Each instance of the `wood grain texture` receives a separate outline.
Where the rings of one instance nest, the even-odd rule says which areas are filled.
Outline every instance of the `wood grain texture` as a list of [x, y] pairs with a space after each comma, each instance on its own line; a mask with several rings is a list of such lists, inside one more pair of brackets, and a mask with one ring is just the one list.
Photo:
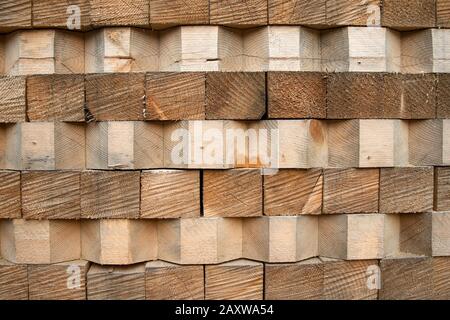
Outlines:
[[146, 300], [204, 300], [204, 267], [200, 265], [192, 265], [182, 266], [158, 260], [158, 261], [147, 262], [145, 271], [146, 273]]
[[326, 75], [322, 73], [307, 73], [285, 72], [269, 72], [267, 75], [268, 113], [268, 118], [313, 118], [318, 119], [326, 117]]
[[416, 258], [388, 259], [381, 260], [380, 265], [382, 278], [381, 279], [381, 289], [379, 292], [379, 300], [427, 300], [432, 298], [432, 288], [433, 284], [432, 279], [433, 274], [432, 269], [432, 259], [428, 258], [418, 257]]
[[65, 2], [57, 0], [42, 0], [40, 1], [34, 1], [32, 13], [33, 27], [38, 28], [68, 28], [68, 21], [70, 26], [75, 20], [69, 18], [78, 12], [77, 11], [69, 10], [69, 6], [78, 6], [80, 14], [80, 30], [84, 30], [89, 29], [91, 24], [90, 15], [90, 0], [72, 0]]
[[433, 207], [433, 169], [426, 167], [416, 167], [412, 168], [381, 168], [380, 177], [380, 213], [403, 213], [430, 212]]
[[450, 226], [450, 212], [432, 212], [432, 233], [431, 237], [432, 245], [432, 255], [436, 257], [439, 256], [450, 256], [450, 232], [448, 231]]
[[210, 217], [216, 216], [227, 217], [242, 217], [261, 216], [263, 203], [262, 176], [259, 169], [233, 169], [225, 171], [203, 170], [203, 205], [204, 215]]
[[97, 265], [93, 264], [90, 268], [87, 274], [87, 296], [88, 300], [145, 300], [145, 264], [140, 264], [129, 266], [113, 266], [113, 267]]
[[438, 300], [446, 300], [450, 299], [450, 280], [449, 282], [450, 276], [450, 258], [446, 257], [435, 257], [432, 259], [433, 275], [433, 299]]
[[[450, 75], [448, 74], [442, 73], [437, 75], [437, 118], [450, 118]], [[450, 17], [449, 20], [450, 22]]]
[[431, 28], [435, 27], [436, 21], [436, 0], [384, 0], [382, 10], [382, 25], [388, 27], [402, 30], [409, 29]]
[[28, 289], [27, 266], [25, 265], [17, 265], [9, 262], [3, 259], [0, 259], [0, 300], [28, 300]]
[[436, 211], [450, 211], [450, 167], [435, 167], [434, 186], [435, 190], [434, 209]]
[[345, 261], [324, 259], [324, 281], [323, 285], [324, 289], [324, 300], [377, 300], [378, 290], [368, 288], [368, 268], [378, 266], [378, 261], [374, 260], [358, 261]]
[[265, 294], [264, 299], [269, 300], [318, 300], [323, 298], [324, 266], [320, 259], [313, 258], [299, 263], [285, 264], [265, 264]]
[[122, 120], [133, 121], [144, 120], [145, 110], [144, 98], [145, 94], [144, 82], [146, 75], [137, 73], [130, 73], [128, 74], [92, 74], [86, 75], [86, 107], [95, 120], [102, 121], [115, 121]]
[[234, 26], [240, 26], [238, 27], [246, 26], [263, 25], [267, 24], [268, 18], [267, 13], [268, 9], [267, 4], [267, 0], [242, 0], [210, 0], [210, 24], [216, 24]]
[[57, 264], [43, 265], [28, 265], [29, 300], [86, 300], [86, 276], [89, 266], [89, 262], [82, 260], [74, 260], [76, 261], [65, 262]]
[[141, 191], [140, 214], [140, 218], [181, 218], [200, 217], [200, 171], [191, 170], [187, 171], [175, 170], [151, 170], [141, 172]]
[[49, 171], [47, 172], [29, 171], [22, 173], [22, 184], [21, 188], [22, 194], [22, 214], [25, 219], [78, 219], [81, 217], [80, 196], [80, 172], [65, 172]]
[[263, 300], [263, 264], [247, 260], [238, 260], [217, 265], [205, 265], [205, 299], [210, 300]]
[[268, 14], [269, 24], [292, 25], [307, 25], [317, 27], [325, 26], [326, 22], [326, 0], [318, 0], [313, 2], [306, 0], [268, 0]]
[[12, 219], [21, 217], [21, 181], [20, 172], [10, 171], [0, 171], [0, 218], [5, 219]]
[[35, 75], [27, 78], [27, 114], [30, 121], [56, 121], [85, 122], [84, 106], [85, 100], [84, 75]]
[[19, 77], [0, 76], [0, 90], [2, 93], [0, 97], [0, 123], [24, 122], [26, 119], [26, 82], [25, 77]]
[[187, 72], [183, 73], [146, 73], [146, 87], [147, 119], [152, 120], [201, 120], [205, 119], [205, 109], [206, 99], [205, 94], [206, 78], [204, 73], [196, 73]]
[[436, 0], [436, 13], [437, 27], [443, 27], [447, 28], [450, 27], [450, 2], [447, 0]]
[[131, 219], [139, 217], [140, 187], [140, 172], [133, 171], [125, 172], [89, 171], [84, 171], [81, 175], [81, 216], [84, 218], [94, 219], [107, 218], [127, 218]]
[[307, 214], [320, 214], [322, 210], [322, 200], [323, 178], [322, 170], [318, 169], [306, 170], [284, 169], [273, 175], [264, 176], [264, 214], [269, 216], [274, 215], [285, 215], [289, 216]]
[[266, 95], [265, 74], [261, 72], [257, 73], [242, 73], [226, 72], [220, 73], [207, 73], [206, 78], [206, 119], [229, 119], [256, 120], [261, 119], [265, 112]]
[[378, 212], [379, 171], [378, 169], [324, 169], [324, 176], [323, 199], [323, 212], [327, 214], [346, 213], [371, 213]]
[[17, 29], [22, 29], [31, 28], [32, 24], [31, 18], [32, 4], [32, 0], [4, 0], [0, 5], [0, 32], [8, 32]]
[[412, 121], [408, 122], [409, 132], [408, 142], [409, 152], [409, 164], [416, 166], [429, 166], [445, 164], [446, 160], [444, 154], [445, 126], [444, 121], [439, 119], [416, 121]]
[[194, 25], [209, 24], [209, 0], [200, 0], [190, 1], [189, 3], [182, 0], [177, 0], [168, 2], [164, 0], [150, 0], [150, 23], [153, 28], [163, 28], [175, 25]]
[[379, 17], [381, 4], [382, 0], [368, 0], [364, 1], [354, 0], [326, 0], [326, 21], [328, 26], [354, 25], [359, 26], [376, 26], [380, 24]]
[[332, 168], [338, 168], [359, 167], [359, 155], [360, 121], [356, 119], [354, 120], [328, 120], [327, 123], [328, 151], [328, 166]]
[[125, 0], [121, 1], [109, 0], [90, 0], [90, 10], [91, 22], [94, 27], [109, 26], [116, 26], [114, 25], [123, 26], [136, 26], [149, 27], [149, 0]]

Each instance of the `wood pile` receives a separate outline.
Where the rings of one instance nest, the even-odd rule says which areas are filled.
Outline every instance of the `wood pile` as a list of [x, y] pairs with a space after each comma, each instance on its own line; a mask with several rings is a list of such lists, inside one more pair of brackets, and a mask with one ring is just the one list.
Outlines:
[[115, 299], [450, 299], [450, 28], [450, 0], [133, 0], [1, 0], [0, 9], [0, 299], [88, 299], [92, 300]]

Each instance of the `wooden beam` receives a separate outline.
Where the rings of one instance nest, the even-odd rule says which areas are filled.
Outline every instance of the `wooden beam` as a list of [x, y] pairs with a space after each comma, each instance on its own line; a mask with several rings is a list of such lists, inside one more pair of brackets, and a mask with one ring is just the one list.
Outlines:
[[323, 213], [329, 214], [346, 213], [374, 213], [378, 212], [379, 173], [379, 169], [324, 169], [324, 175], [323, 198]]
[[267, 73], [268, 115], [269, 119], [274, 119], [278, 118], [282, 119], [311, 118], [320, 119], [326, 117], [326, 75], [323, 73], [272, 72]]
[[32, 0], [4, 0], [0, 5], [0, 32], [9, 32], [18, 29], [26, 29], [32, 27], [31, 15], [32, 9]]
[[332, 168], [344, 168], [359, 167], [359, 145], [360, 129], [359, 120], [328, 120], [327, 123], [328, 151], [328, 166]]
[[[70, 30], [86, 30], [91, 27], [90, 10], [90, 0], [72, 0], [69, 2], [63, 2], [56, 0], [40, 0], [42, 1], [33, 2], [32, 19], [34, 28], [64, 28], [62, 29], [74, 28]], [[77, 21], [75, 15], [79, 14], [79, 28], [76, 23]], [[77, 9], [73, 9], [69, 6], [77, 6]]]
[[381, 168], [380, 177], [380, 213], [410, 213], [431, 212], [433, 208], [433, 169], [428, 167], [414, 167], [408, 168]]
[[46, 172], [34, 171], [29, 171], [21, 173], [22, 214], [25, 219], [81, 219], [80, 194], [80, 172], [66, 172], [50, 171]]
[[80, 259], [80, 225], [78, 221], [48, 220], [29, 220], [15, 219], [13, 220], [4, 220], [0, 222], [1, 252], [2, 257], [14, 263], [21, 264], [48, 264]]
[[25, 77], [20, 77], [0, 76], [0, 91], [3, 93], [0, 97], [0, 123], [9, 123], [22, 122], [26, 121], [26, 81]]
[[314, 27], [321, 27], [326, 25], [326, 4], [327, 0], [318, 0], [313, 3], [307, 0], [268, 0], [268, 17], [270, 25], [306, 25]]
[[90, 219], [111, 218], [123, 218], [134, 219], [139, 217], [140, 199], [140, 171], [121, 172], [107, 171], [85, 171], [81, 173], [81, 217]]
[[302, 170], [292, 169], [283, 169], [272, 175], [264, 176], [264, 214], [269, 216], [282, 215], [290, 216], [308, 214], [320, 214], [322, 210], [322, 204], [323, 174], [321, 169]]
[[150, 170], [141, 172], [141, 183], [140, 218], [188, 218], [200, 217], [201, 212], [200, 203], [200, 172], [193, 170]]
[[27, 266], [25, 265], [19, 265], [11, 263], [4, 259], [0, 259], [0, 300], [28, 300], [28, 289]]
[[358, 0], [326, 0], [326, 18], [327, 26], [331, 27], [338, 26], [344, 26], [348, 25], [355, 26], [362, 26], [367, 27], [379, 26], [380, 22], [380, 12], [382, 5], [382, 0], [366, 0], [362, 1]]
[[450, 299], [450, 288], [449, 273], [450, 267], [449, 262], [450, 264], [450, 258], [446, 257], [435, 257], [432, 259], [433, 275], [433, 299], [438, 300], [446, 300]]
[[210, 0], [210, 23], [238, 27], [249, 27], [257, 25], [265, 25], [268, 21], [267, 12], [268, 14], [267, 0], [246, 0], [242, 1], [230, 0]]
[[98, 220], [82, 220], [81, 225], [81, 253], [82, 259], [104, 265], [127, 265], [156, 259], [157, 253], [157, 244], [156, 227], [155, 222], [143, 220], [104, 219]]
[[447, 0], [436, 0], [436, 17], [437, 23], [436, 23], [438, 28], [442, 27], [446, 28], [450, 27], [450, 2]]
[[28, 265], [28, 272], [29, 294], [29, 300], [86, 300], [86, 276], [90, 263], [87, 261], [79, 260], [78, 260], [55, 264], [45, 265]]
[[85, 122], [85, 115], [84, 108], [85, 100], [84, 75], [35, 75], [27, 78], [26, 94], [27, 104], [27, 114], [30, 121], [56, 121], [81, 122]]
[[1, 170], [0, 173], [0, 219], [11, 219], [20, 218], [22, 213], [21, 212], [22, 205], [21, 194], [21, 181], [20, 172], [12, 171], [5, 171]]
[[450, 234], [449, 230], [450, 224], [450, 212], [433, 212], [432, 215], [432, 256], [436, 257], [439, 256], [450, 256]]
[[440, 165], [444, 164], [445, 159], [443, 154], [444, 148], [444, 141], [445, 137], [444, 128], [444, 121], [439, 119], [429, 119], [431, 120], [417, 121], [411, 121], [408, 123], [409, 129], [409, 164], [416, 166], [427, 166]]
[[155, 73], [146, 73], [146, 115], [148, 120], [202, 120], [206, 119], [205, 111], [206, 99], [205, 93], [206, 87], [206, 77], [205, 73], [197, 72], [170, 73], [166, 72], [162, 73], [159, 72]]
[[125, 74], [92, 74], [86, 75], [86, 106], [88, 111], [96, 121], [118, 121], [122, 120], [129, 121], [133, 121], [144, 120], [145, 116], [145, 88], [144, 84], [145, 80], [145, 75], [140, 73], [129, 73]]
[[382, 8], [382, 25], [388, 27], [403, 30], [427, 28], [431, 28], [435, 27], [436, 19], [436, 0], [384, 0]]
[[126, 0], [118, 2], [114, 0], [90, 0], [90, 14], [93, 27], [114, 26], [116, 25], [121, 26], [132, 26], [149, 27], [149, 0]]
[[145, 300], [145, 266], [143, 263], [130, 266], [110, 266], [92, 265], [87, 274], [87, 300]]
[[[445, 73], [437, 74], [437, 118], [450, 118], [450, 74]], [[450, 22], [450, 17], [449, 20]]]
[[174, 264], [159, 260], [150, 262], [145, 264], [146, 280], [146, 300], [204, 300], [204, 266], [200, 265], [190, 265], [184, 266]]
[[224, 217], [243, 217], [262, 216], [263, 211], [262, 175], [260, 169], [233, 169], [224, 171], [210, 170], [203, 170], [203, 206], [204, 216], [211, 217], [215, 216]]
[[258, 120], [262, 118], [266, 111], [266, 78], [264, 73], [260, 72], [256, 73], [214, 72], [206, 73], [206, 119], [211, 120], [215, 119], [220, 120], [232, 119], [237, 120]]
[[435, 167], [434, 182], [435, 195], [434, 202], [434, 211], [450, 211], [450, 167]]
[[263, 300], [263, 265], [264, 264], [248, 260], [238, 260], [234, 261], [216, 265], [205, 265], [205, 299], [210, 300]]
[[164, 0], [150, 0], [150, 23], [153, 29], [165, 28], [177, 25], [201, 25], [209, 23], [209, 0], [199, 0], [191, 1], [188, 3], [182, 0], [176, 0], [168, 2]]

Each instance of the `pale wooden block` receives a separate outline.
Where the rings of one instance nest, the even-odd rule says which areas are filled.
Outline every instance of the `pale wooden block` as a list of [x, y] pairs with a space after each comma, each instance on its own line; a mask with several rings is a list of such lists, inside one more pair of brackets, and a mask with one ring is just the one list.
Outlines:
[[439, 119], [428, 119], [430, 120], [414, 121], [409, 121], [409, 164], [416, 166], [433, 166], [446, 164], [444, 152], [445, 148], [445, 142], [448, 138], [448, 133], [445, 132], [447, 120]]
[[443, 143], [442, 147], [443, 149], [442, 153], [443, 159], [443, 164], [445, 165], [449, 165], [450, 163], [450, 120], [448, 119], [444, 119], [443, 122]]
[[37, 264], [48, 264], [80, 259], [80, 225], [78, 221], [48, 220], [31, 220], [15, 219], [13, 220], [4, 220], [0, 222], [1, 252], [2, 257], [14, 263]]
[[158, 258], [164, 260], [180, 264], [214, 264], [226, 261], [237, 259], [242, 257], [242, 223], [241, 219], [225, 218], [190, 218], [188, 219], [170, 219], [158, 221]]
[[163, 166], [163, 124], [139, 121], [112, 121], [110, 122], [97, 122], [86, 125], [86, 167], [90, 169], [133, 169], [156, 168]]
[[142, 220], [108, 219], [100, 220], [83, 220], [81, 223], [81, 256], [86, 260], [101, 264], [112, 265], [124, 265], [137, 263], [156, 259], [157, 251], [157, 242], [156, 223], [152, 221]]
[[270, 262], [293, 262], [306, 259], [317, 256], [318, 250], [318, 218], [314, 216], [301, 216], [299, 217], [272, 217], [248, 218], [243, 221], [243, 257], [249, 259]]
[[85, 53], [85, 59], [86, 63], [85, 70], [86, 73], [119, 72], [136, 72], [157, 71], [159, 67], [159, 37], [157, 33], [149, 30], [126, 27], [113, 27], [111, 28], [105, 28], [93, 31], [87, 33], [85, 41], [86, 46]]
[[346, 27], [324, 32], [321, 37], [322, 57], [322, 71], [335, 72], [400, 72], [401, 68], [401, 43], [400, 34], [396, 31], [380, 27]]
[[432, 212], [432, 256], [450, 256], [450, 212]]
[[378, 259], [383, 257], [384, 216], [377, 214], [357, 214], [353, 215], [344, 215], [322, 216], [319, 219], [319, 255], [325, 257], [349, 260], [355, 260]]
[[26, 31], [17, 31], [7, 36], [5, 42], [5, 73], [13, 75], [44, 74], [49, 74], [56, 73], [60, 74], [75, 73], [84, 73], [84, 39], [83, 35], [78, 33], [60, 30], [28, 30]]
[[360, 136], [359, 147], [359, 167], [382, 167], [403, 166], [408, 164], [408, 127], [406, 122], [399, 120], [360, 120], [359, 126], [360, 126], [359, 132]]
[[320, 71], [320, 32], [318, 31], [296, 26], [269, 26], [245, 31], [244, 36], [245, 71]]
[[83, 169], [85, 166], [85, 131], [83, 124], [79, 124], [56, 122], [26, 122], [4, 127], [3, 131], [4, 143], [2, 150], [3, 155], [0, 159], [0, 162], [4, 168], [20, 170], [46, 170], [69, 169]]
[[217, 26], [181, 26], [161, 32], [160, 37], [160, 71], [221, 71], [240, 71], [242, 58], [242, 38], [240, 32]]

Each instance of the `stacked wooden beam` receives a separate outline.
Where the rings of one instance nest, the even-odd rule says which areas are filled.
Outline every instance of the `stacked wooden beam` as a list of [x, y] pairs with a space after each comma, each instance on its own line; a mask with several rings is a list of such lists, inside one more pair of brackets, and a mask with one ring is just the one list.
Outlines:
[[208, 0], [182, 1], [148, 0], [130, 1], [94, 0], [62, 1], [4, 0], [0, 5], [0, 299], [397, 299], [450, 299], [450, 57], [450, 0], [361, 0], [321, 1], [263, 0]]

